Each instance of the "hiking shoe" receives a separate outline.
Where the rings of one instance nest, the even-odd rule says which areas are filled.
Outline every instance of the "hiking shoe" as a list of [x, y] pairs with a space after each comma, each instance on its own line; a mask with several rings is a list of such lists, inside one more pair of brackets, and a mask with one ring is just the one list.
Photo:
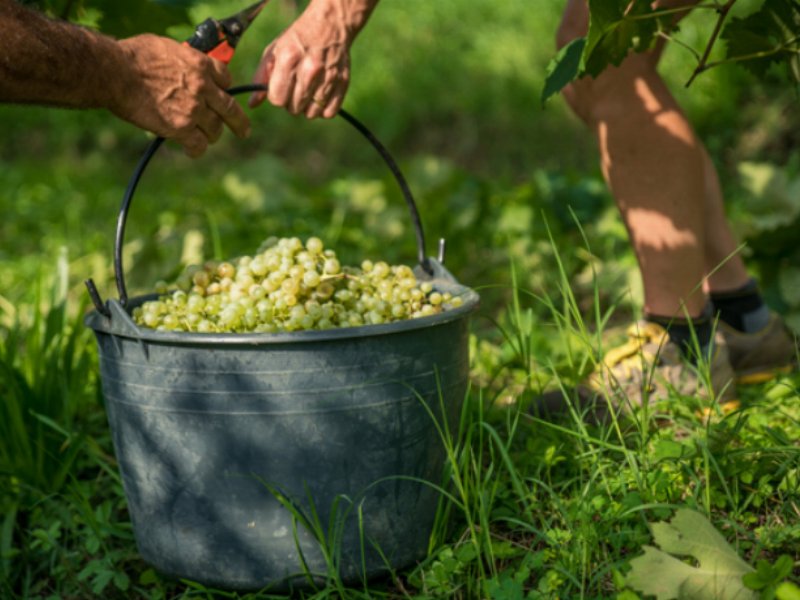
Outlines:
[[798, 347], [794, 336], [787, 327], [780, 316], [771, 311], [769, 323], [758, 332], [752, 333], [741, 332], [721, 321], [718, 325], [718, 330], [723, 336], [727, 344], [730, 362], [737, 378], [737, 383], [746, 384], [760, 383], [770, 380], [780, 373], [790, 372], [796, 365], [798, 357]]
[[[652, 322], [640, 321], [627, 329], [628, 342], [607, 352], [602, 362], [590, 377], [585, 385], [597, 394], [607, 397], [615, 407], [624, 408], [631, 405], [640, 405], [665, 399], [672, 393], [681, 395], [715, 399], [721, 405], [735, 402], [734, 373], [729, 362], [727, 346], [723, 336], [717, 333], [714, 339], [713, 352], [708, 364], [701, 369], [687, 361], [676, 343], [671, 341], [667, 332], [662, 326]], [[706, 368], [710, 374], [710, 384], [700, 375]]]

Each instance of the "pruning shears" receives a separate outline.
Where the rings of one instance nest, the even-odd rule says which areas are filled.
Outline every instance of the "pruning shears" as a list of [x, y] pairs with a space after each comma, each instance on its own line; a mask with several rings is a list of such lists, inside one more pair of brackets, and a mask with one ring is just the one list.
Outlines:
[[226, 64], [230, 62], [234, 54], [236, 46], [244, 32], [258, 15], [269, 0], [260, 0], [260, 1], [232, 16], [221, 20], [209, 18], [197, 25], [194, 34], [184, 44], [202, 52]]

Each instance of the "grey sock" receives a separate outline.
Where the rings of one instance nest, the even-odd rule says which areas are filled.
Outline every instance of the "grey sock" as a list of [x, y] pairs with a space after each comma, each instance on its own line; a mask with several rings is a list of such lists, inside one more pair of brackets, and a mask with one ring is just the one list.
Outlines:
[[770, 315], [770, 311], [766, 305], [763, 305], [759, 308], [741, 315], [741, 320], [744, 332], [749, 333], [754, 333], [763, 329], [769, 323]]

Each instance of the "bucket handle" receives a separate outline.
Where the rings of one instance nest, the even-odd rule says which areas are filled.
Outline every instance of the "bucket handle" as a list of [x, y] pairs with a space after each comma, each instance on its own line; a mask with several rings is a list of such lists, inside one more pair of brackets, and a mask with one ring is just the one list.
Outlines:
[[[416, 235], [417, 257], [420, 267], [427, 273], [433, 276], [433, 269], [426, 255], [424, 234], [418, 210], [412, 194], [406, 180], [396, 162], [385, 147], [372, 133], [367, 127], [344, 109], [340, 109], [337, 114], [359, 131], [380, 155], [393, 175], [405, 199]], [[147, 165], [166, 139], [162, 137], [158, 137], [149, 144], [141, 157], [130, 179], [124, 194], [117, 222], [115, 243], [114, 270], [120, 305], [125, 307], [128, 300], [127, 290], [124, 277], [122, 253], [126, 223], [134, 192]], [[110, 313], [104, 304], [92, 279], [84, 281], [96, 310], [108, 318]], [[226, 92], [231, 95], [259, 91], [267, 91], [267, 86], [260, 84], [248, 84], [230, 88]]]

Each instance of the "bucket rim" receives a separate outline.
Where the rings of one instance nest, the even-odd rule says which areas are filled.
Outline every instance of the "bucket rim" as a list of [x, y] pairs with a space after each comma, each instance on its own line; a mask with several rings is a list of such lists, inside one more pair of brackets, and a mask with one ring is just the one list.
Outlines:
[[[86, 326], [98, 333], [102, 333], [142, 341], [182, 345], [259, 345], [283, 343], [307, 343], [341, 339], [375, 337], [433, 327], [465, 318], [478, 309], [480, 302], [478, 294], [468, 288], [462, 296], [464, 303], [460, 307], [449, 309], [434, 315], [380, 324], [322, 330], [308, 330], [288, 332], [228, 333], [211, 333], [160, 331], [136, 325], [125, 308], [115, 299], [107, 300], [107, 307], [111, 314], [111, 318], [105, 317], [95, 309], [86, 315], [84, 321]], [[130, 299], [129, 306], [133, 308], [146, 301], [158, 297], [157, 293]]]
[[376, 337], [433, 327], [466, 318], [480, 307], [480, 296], [476, 291], [458, 283], [444, 267], [431, 259], [436, 267], [438, 277], [428, 280], [438, 289], [462, 298], [462, 305], [430, 316], [395, 321], [390, 323], [321, 330], [306, 330], [289, 332], [227, 333], [210, 333], [161, 331], [136, 325], [129, 312], [144, 302], [158, 298], [160, 294], [148, 294], [129, 299], [124, 308], [118, 299], [108, 299], [105, 304], [110, 316], [105, 316], [95, 309], [88, 313], [83, 323], [97, 334], [104, 334], [146, 342], [192, 346], [223, 346], [232, 345], [245, 346], [296, 343], [310, 343], [337, 340]]

